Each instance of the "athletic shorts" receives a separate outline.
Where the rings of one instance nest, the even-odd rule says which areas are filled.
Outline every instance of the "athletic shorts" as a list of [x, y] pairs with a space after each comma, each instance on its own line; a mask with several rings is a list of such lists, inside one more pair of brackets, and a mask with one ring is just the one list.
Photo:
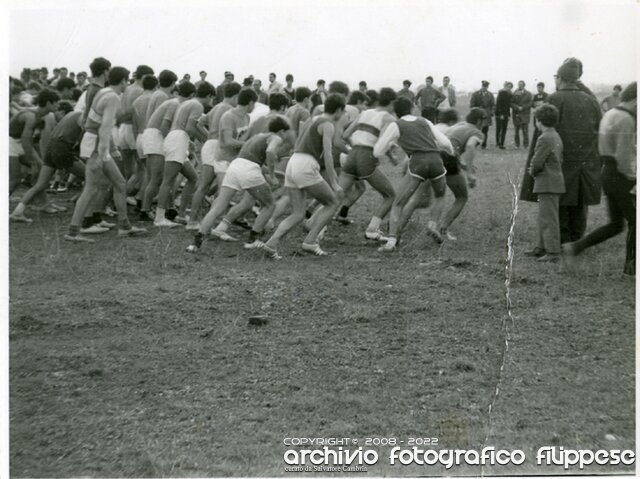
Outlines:
[[25, 152], [23, 148], [22, 143], [20, 139], [16, 139], [12, 137], [9, 137], [9, 149], [10, 151], [9, 156], [12, 157], [19, 157], [25, 155]]
[[450, 155], [445, 152], [441, 152], [440, 155], [444, 166], [446, 170], [446, 175], [451, 176], [459, 174], [461, 170], [460, 163], [458, 157]]
[[144, 154], [143, 143], [142, 134], [141, 134], [137, 136], [136, 141], [136, 148], [137, 154], [139, 159], [143, 159], [146, 158], [146, 154]]
[[130, 124], [124, 124], [124, 123], [120, 125], [118, 137], [119, 143], [116, 143], [119, 148], [125, 150], [136, 150], [136, 140], [133, 133], [133, 126]]
[[266, 184], [266, 180], [263, 175], [260, 167], [257, 163], [241, 158], [236, 158], [230, 163], [225, 175], [222, 185], [239, 191], [244, 190]]
[[286, 169], [284, 187], [302, 189], [323, 182], [324, 180], [320, 173], [320, 165], [313, 156], [305, 153], [294, 153], [289, 160]]
[[91, 132], [85, 131], [80, 144], [80, 158], [87, 159], [91, 157], [93, 153], [97, 151], [98, 143], [98, 135]]
[[165, 161], [170, 161], [182, 164], [188, 161], [189, 145], [189, 136], [184, 130], [172, 130], [164, 140], [163, 149], [164, 151]]
[[44, 166], [45, 165], [55, 169], [64, 169], [69, 170], [72, 166], [76, 158], [73, 146], [64, 141], [58, 140], [51, 140], [49, 147], [43, 159]]
[[446, 175], [446, 171], [439, 153], [437, 152], [417, 152], [412, 154], [409, 160], [409, 166], [408, 170], [410, 175], [423, 180], [433, 180], [441, 178]]
[[342, 168], [342, 172], [358, 179], [365, 179], [369, 177], [373, 174], [379, 163], [378, 159], [373, 154], [373, 148], [364, 146], [354, 146], [350, 152]]
[[164, 156], [164, 152], [163, 148], [164, 138], [159, 130], [155, 128], [146, 128], [142, 135], [142, 149], [145, 157], [152, 155], [157, 155]]
[[229, 167], [230, 162], [216, 159], [216, 151], [218, 147], [219, 140], [213, 139], [208, 139], [202, 147], [201, 154], [202, 165], [207, 165], [213, 167], [216, 174], [221, 173], [226, 173]]

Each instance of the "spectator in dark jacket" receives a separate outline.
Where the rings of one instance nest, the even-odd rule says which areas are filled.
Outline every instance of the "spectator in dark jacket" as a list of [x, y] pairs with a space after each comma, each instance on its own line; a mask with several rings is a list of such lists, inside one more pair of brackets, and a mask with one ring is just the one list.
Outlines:
[[506, 134], [508, 127], [508, 122], [510, 115], [513, 83], [506, 81], [504, 84], [504, 88], [499, 91], [497, 96], [495, 109], [496, 123], [496, 143], [499, 149], [505, 149], [504, 145]]
[[625, 219], [628, 225], [625, 265], [623, 270], [625, 274], [635, 275], [636, 215], [635, 195], [636, 179], [637, 82], [633, 82], [622, 92], [620, 104], [607, 112], [600, 123], [598, 148], [603, 162], [602, 177], [603, 188], [607, 197], [609, 216], [609, 223], [595, 230], [581, 240], [563, 245], [563, 251], [569, 260], [587, 248], [600, 243], [622, 232]]
[[600, 204], [601, 188], [601, 162], [598, 150], [598, 129], [602, 114], [599, 104], [595, 97], [583, 91], [577, 83], [582, 72], [582, 64], [577, 59], [569, 58], [561, 65], [557, 74], [557, 91], [549, 96], [549, 103], [557, 108], [560, 116], [557, 130], [563, 142], [563, 170], [566, 192], [560, 200], [560, 223], [562, 243], [579, 240], [585, 233], [587, 221], [588, 206]]
[[491, 119], [494, 113], [495, 107], [495, 100], [493, 94], [488, 91], [489, 82], [483, 79], [481, 89], [473, 93], [470, 100], [470, 108], [478, 107], [483, 109], [487, 114], [487, 122], [483, 128], [482, 131], [484, 135], [484, 140], [482, 144], [482, 148], [485, 149], [487, 144], [488, 132], [491, 123]]
[[524, 148], [528, 148], [529, 142], [528, 127], [531, 120], [531, 108], [533, 99], [531, 93], [525, 89], [525, 81], [518, 81], [518, 89], [514, 91], [512, 98], [512, 102], [513, 120], [515, 132], [514, 141], [516, 148], [520, 148], [520, 131], [522, 131], [522, 139]]

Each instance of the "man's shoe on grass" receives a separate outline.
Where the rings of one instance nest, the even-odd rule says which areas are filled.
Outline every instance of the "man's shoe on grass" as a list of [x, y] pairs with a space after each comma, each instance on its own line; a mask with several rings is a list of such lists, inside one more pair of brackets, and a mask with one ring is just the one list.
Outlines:
[[118, 236], [123, 237], [132, 237], [145, 235], [148, 232], [146, 228], [142, 228], [134, 226], [129, 227], [131, 228], [125, 229], [120, 228], [118, 231]]
[[370, 231], [368, 230], [366, 231], [365, 232], [365, 237], [367, 240], [380, 241], [385, 241], [385, 243], [388, 239], [381, 230], [374, 231]]
[[27, 223], [31, 223], [34, 221], [23, 214], [20, 215], [12, 214], [9, 217], [11, 221], [16, 222]]
[[174, 228], [180, 226], [178, 223], [169, 220], [165, 218], [159, 221], [154, 221], [154, 225], [155, 227], [168, 228]]
[[95, 243], [95, 240], [92, 239], [88, 237], [78, 234], [75, 235], [67, 234], [63, 237], [65, 241], [74, 242]]
[[85, 234], [101, 234], [109, 231], [109, 228], [102, 227], [96, 224], [86, 228], [82, 228], [80, 229], [80, 233]]
[[533, 249], [525, 252], [524, 255], [528, 257], [534, 257], [538, 258], [543, 256], [547, 253], [546, 252], [543, 248], [537, 246]]
[[560, 259], [560, 254], [558, 253], [546, 253], [546, 254], [542, 256], [537, 258], [536, 262], [546, 262], [555, 263], [559, 261]]
[[210, 234], [215, 237], [223, 241], [228, 242], [234, 242], [238, 240], [227, 233], [228, 232], [218, 230], [216, 229], [212, 229]]
[[312, 254], [316, 256], [327, 256], [330, 254], [323, 250], [322, 250], [319, 244], [310, 244], [302, 243], [301, 248], [302, 251], [306, 253]]

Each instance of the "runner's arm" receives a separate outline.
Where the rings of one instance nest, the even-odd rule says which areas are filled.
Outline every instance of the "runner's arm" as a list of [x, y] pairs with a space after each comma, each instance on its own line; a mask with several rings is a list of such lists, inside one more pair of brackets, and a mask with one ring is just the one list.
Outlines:
[[42, 162], [39, 155], [33, 144], [33, 137], [36, 120], [36, 117], [34, 113], [24, 113], [29, 116], [27, 116], [21, 138], [21, 142], [24, 150], [26, 158], [31, 162], [35, 161], [39, 164]]
[[383, 132], [376, 143], [373, 153], [375, 157], [379, 158], [383, 158], [393, 143], [399, 139], [400, 135], [399, 129], [396, 122], [394, 122], [389, 124], [387, 128]]
[[102, 118], [102, 122], [98, 132], [99, 139], [98, 148], [98, 153], [100, 158], [105, 159], [108, 153], [112, 137], [112, 130], [115, 125], [118, 111], [118, 100], [115, 98], [109, 100], [105, 107]]
[[318, 126], [318, 131], [322, 137], [324, 163], [329, 183], [332, 189], [337, 190], [338, 185], [336, 172], [335, 171], [333, 160], [332, 149], [334, 141], [335, 130], [333, 124], [326, 122]]

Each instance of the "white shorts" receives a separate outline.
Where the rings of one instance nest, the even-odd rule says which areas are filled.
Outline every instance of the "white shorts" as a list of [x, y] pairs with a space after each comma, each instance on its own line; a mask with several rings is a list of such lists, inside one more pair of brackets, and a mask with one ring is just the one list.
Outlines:
[[189, 140], [188, 134], [182, 130], [172, 130], [164, 140], [163, 147], [165, 161], [171, 161], [183, 164], [188, 160]]
[[164, 152], [163, 148], [164, 138], [159, 130], [155, 128], [148, 128], [143, 131], [142, 137], [142, 148], [145, 157], [149, 155], [157, 155], [164, 156]]
[[12, 137], [9, 137], [9, 156], [12, 157], [19, 157], [25, 155], [25, 151], [24, 150], [20, 139], [16, 139]]
[[93, 153], [97, 151], [98, 141], [98, 135], [91, 132], [85, 131], [80, 144], [80, 158], [87, 159], [91, 157]]
[[146, 158], [146, 154], [144, 154], [144, 152], [142, 134], [141, 134], [137, 136], [136, 141], [136, 148], [137, 154], [140, 159]]
[[212, 139], [208, 139], [202, 147], [201, 152], [201, 160], [203, 165], [207, 165], [215, 168], [215, 151], [218, 144], [218, 140]]
[[119, 130], [119, 143], [116, 145], [121, 149], [136, 150], [136, 140], [133, 133], [133, 126], [130, 124], [121, 124]]
[[284, 187], [302, 189], [323, 182], [324, 180], [320, 173], [320, 166], [313, 156], [305, 153], [294, 153], [289, 160], [286, 169]]
[[266, 180], [263, 175], [260, 167], [257, 163], [241, 158], [235, 158], [230, 164], [226, 172], [222, 185], [236, 190], [244, 190], [266, 184]]

